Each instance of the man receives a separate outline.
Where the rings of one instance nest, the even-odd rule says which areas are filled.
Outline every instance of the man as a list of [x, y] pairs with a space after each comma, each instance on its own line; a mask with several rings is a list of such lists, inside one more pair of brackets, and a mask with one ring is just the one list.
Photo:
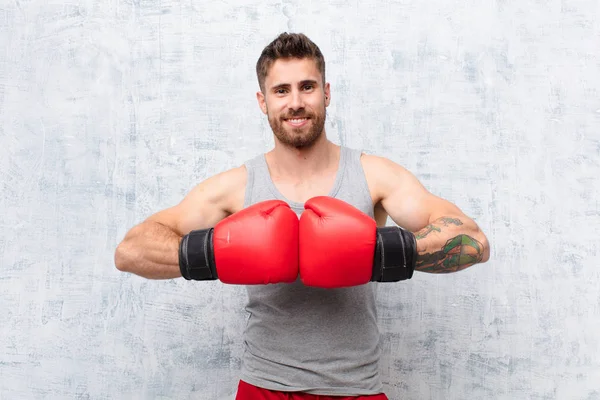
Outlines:
[[[456, 272], [489, 259], [489, 245], [485, 236], [474, 222], [453, 204], [428, 192], [410, 172], [390, 160], [336, 145], [327, 139], [324, 127], [326, 110], [331, 101], [331, 87], [325, 80], [325, 61], [318, 47], [304, 35], [283, 33], [263, 50], [256, 67], [260, 89], [257, 96], [259, 106], [268, 119], [275, 138], [275, 148], [234, 168], [207, 179], [199, 184], [177, 205], [156, 213], [129, 231], [115, 252], [115, 263], [118, 269], [152, 279], [185, 278], [189, 280], [219, 280], [225, 283], [247, 285], [249, 319], [244, 335], [244, 354], [237, 399], [320, 398], [355, 398], [384, 399], [378, 364], [380, 353], [374, 293], [377, 284], [394, 284], [411, 278], [414, 270], [433, 273]], [[388, 215], [399, 227], [384, 227]]]

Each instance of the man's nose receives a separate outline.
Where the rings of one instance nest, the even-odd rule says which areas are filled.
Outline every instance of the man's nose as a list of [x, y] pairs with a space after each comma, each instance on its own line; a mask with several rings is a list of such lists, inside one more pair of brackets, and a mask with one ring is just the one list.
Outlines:
[[297, 110], [304, 107], [303, 99], [301, 93], [298, 91], [292, 91], [290, 98], [289, 107], [290, 109]]

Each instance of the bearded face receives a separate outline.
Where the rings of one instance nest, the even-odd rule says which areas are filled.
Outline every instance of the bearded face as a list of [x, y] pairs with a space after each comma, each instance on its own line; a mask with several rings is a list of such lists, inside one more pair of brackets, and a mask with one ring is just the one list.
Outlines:
[[296, 148], [304, 148], [312, 146], [323, 133], [326, 116], [325, 108], [323, 106], [322, 110], [314, 111], [310, 111], [304, 108], [296, 110], [290, 110], [283, 114], [268, 113], [268, 120], [275, 136], [284, 145]]
[[326, 108], [329, 103], [329, 84], [324, 85], [322, 76], [313, 59], [293, 59], [277, 59], [270, 68], [264, 84], [264, 93], [260, 92], [257, 94], [259, 102], [264, 113], [268, 115], [268, 120], [277, 141], [283, 145], [295, 148], [306, 148], [312, 146], [324, 133], [324, 128], [326, 117]]

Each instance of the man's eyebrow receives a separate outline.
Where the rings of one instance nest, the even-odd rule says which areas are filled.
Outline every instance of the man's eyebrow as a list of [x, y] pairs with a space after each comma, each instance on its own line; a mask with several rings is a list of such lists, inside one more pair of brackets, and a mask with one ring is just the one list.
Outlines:
[[316, 85], [319, 83], [315, 80], [309, 79], [308, 80], [304, 80], [300, 82], [300, 86], [302, 86], [308, 84]]
[[271, 87], [272, 90], [283, 88], [287, 88], [291, 86], [290, 84], [284, 83], [278, 83], [280, 84], [276, 84]]
[[[291, 84], [287, 83], [278, 83], [280, 84], [276, 84], [271, 87], [271, 90], [274, 90], [282, 88], [287, 88], [291, 87]], [[318, 81], [311, 79], [307, 79], [299, 82], [299, 86], [303, 86], [307, 84], [311, 84], [316, 86], [318, 83]]]

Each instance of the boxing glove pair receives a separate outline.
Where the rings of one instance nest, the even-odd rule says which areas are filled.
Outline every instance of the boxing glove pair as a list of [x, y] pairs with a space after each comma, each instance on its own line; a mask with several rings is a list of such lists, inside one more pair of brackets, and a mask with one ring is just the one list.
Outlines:
[[182, 276], [189, 280], [220, 280], [225, 283], [244, 285], [294, 282], [299, 274], [304, 285], [326, 288], [337, 288], [361, 285], [371, 281], [384, 282], [394, 282], [412, 278], [417, 256], [415, 235], [399, 227], [377, 228], [374, 220], [353, 206], [335, 198], [320, 196], [306, 202], [300, 220], [285, 201], [271, 200], [258, 203], [242, 210], [222, 220], [213, 228], [193, 231], [183, 237], [179, 248], [179, 263]]

